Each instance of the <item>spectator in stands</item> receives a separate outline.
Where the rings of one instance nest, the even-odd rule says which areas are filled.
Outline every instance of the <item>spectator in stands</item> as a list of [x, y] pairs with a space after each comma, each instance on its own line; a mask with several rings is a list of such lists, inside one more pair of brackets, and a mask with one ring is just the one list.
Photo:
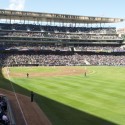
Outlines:
[[9, 125], [9, 120], [7, 116], [7, 114], [8, 113], [4, 112], [2, 118], [2, 123], [5, 125]]
[[0, 96], [0, 125], [2, 124], [3, 125], [9, 125], [9, 120], [7, 114], [7, 103], [4, 97], [2, 96]]

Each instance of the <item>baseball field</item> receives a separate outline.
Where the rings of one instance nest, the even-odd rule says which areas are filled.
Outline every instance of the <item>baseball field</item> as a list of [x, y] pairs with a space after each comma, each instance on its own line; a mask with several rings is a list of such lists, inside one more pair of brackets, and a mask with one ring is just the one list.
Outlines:
[[[125, 125], [125, 67], [93, 66], [88, 66], [86, 67], [82, 66], [70, 67], [17, 67], [9, 68], [9, 72], [8, 74], [12, 83], [15, 88], [16, 92], [28, 95], [27, 91], [33, 91], [35, 94], [34, 98], [35, 100], [44, 112], [49, 119], [53, 125], [116, 125], [114, 124]], [[27, 72], [30, 75], [27, 79]], [[85, 77], [85, 71], [87, 75]], [[7, 78], [7, 76], [4, 77]]]

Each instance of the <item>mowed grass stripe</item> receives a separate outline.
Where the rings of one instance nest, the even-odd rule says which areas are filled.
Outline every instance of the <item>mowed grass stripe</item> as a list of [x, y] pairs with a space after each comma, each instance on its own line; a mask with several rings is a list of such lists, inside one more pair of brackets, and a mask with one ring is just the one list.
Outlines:
[[[42, 83], [42, 85], [44, 88], [45, 90], [47, 88], [50, 92], [48, 93], [53, 93], [53, 91], [50, 89], [54, 89], [54, 93], [56, 92], [55, 89], [58, 89], [59, 91], [59, 89], [63, 91], [63, 90], [68, 91], [69, 87], [64, 87], [64, 84], [61, 86], [60, 85], [61, 82], [60, 81], [56, 82], [59, 84], [55, 84], [55, 80], [53, 85], [53, 82], [49, 83], [51, 82]], [[110, 101], [111, 98], [114, 98], [114, 100], [116, 103], [115, 99], [116, 100], [118, 95], [114, 92], [112, 90], [112, 94], [111, 92], [109, 92], [108, 93], [109, 89], [108, 87], [108, 92], [107, 90], [107, 89], [103, 90], [101, 89], [101, 98], [104, 97], [108, 99], [108, 97]], [[84, 92], [87, 92], [89, 90], [91, 90], [90, 93], [91, 94], [93, 95], [95, 92], [96, 95], [100, 95], [99, 92], [100, 92], [100, 88], [99, 86], [99, 90], [97, 86], [95, 90], [95, 87], [90, 86], [92, 87], [91, 88], [87, 85], [88, 86], [79, 86], [80, 88], [84, 88], [86, 91]], [[38, 86], [38, 83], [36, 84], [38, 88], [41, 87], [41, 82]], [[85, 93], [83, 93], [83, 95], [84, 97], [84, 94], [87, 94]], [[67, 85], [69, 84], [65, 82]], [[114, 95], [115, 93], [115, 97], [113, 97]], [[62, 82], [64, 83], [64, 81]], [[74, 87], [73, 85], [72, 87]], [[94, 89], [94, 93], [93, 91]], [[35, 81], [34, 82], [35, 84]], [[34, 84], [33, 85], [34, 87]], [[46, 86], [43, 86], [44, 85]], [[71, 94], [71, 91], [70, 92]], [[103, 95], [105, 96], [102, 96]]]
[[[96, 85], [94, 82], [94, 84], [91, 82], [87, 80], [82, 78], [81, 80], [80, 77], [78, 77], [73, 78], [73, 77], [65, 80], [64, 78], [62, 79], [63, 78], [59, 79], [59, 78], [55, 80], [54, 81], [55, 83], [59, 83], [58, 85], [62, 84], [64, 86], [76, 87], [73, 89], [79, 88], [84, 89], [82, 88], [86, 89], [88, 88], [90, 90], [95, 89], [93, 90], [101, 88], [100, 89], [102, 90], [103, 87], [105, 90], [103, 90], [107, 92], [105, 93], [114, 94], [116, 95], [114, 96], [123, 96], [124, 98], [124, 88], [119, 86], [119, 87], [118, 89], [117, 84], [109, 85], [110, 82], [106, 83], [108, 82], [102, 82], [106, 84], [104, 84], [100, 83], [103, 81], [96, 81]], [[51, 85], [53, 83], [53, 80], [49, 80], [51, 81]], [[59, 81], [61, 80], [62, 82]], [[54, 85], [55, 85], [57, 84], [53, 84]], [[82, 81], [83, 80], [85, 81]]]
[[[94, 104], [99, 106], [99, 107], [104, 105], [107, 100], [108, 104], [108, 108], [112, 108], [112, 105], [117, 106], [116, 103], [117, 105], [116, 97], [115, 97], [113, 102], [110, 101], [112, 99], [110, 98], [114, 98], [112, 96], [110, 97], [107, 92], [106, 97], [105, 94], [101, 94], [101, 98], [99, 95], [100, 95], [97, 90], [95, 94], [93, 91], [88, 92], [90, 93], [85, 93], [88, 91], [86, 91], [83, 93], [79, 92], [81, 93], [77, 96], [78, 99], [79, 97], [80, 100], [84, 98], [85, 100], [87, 99], [86, 103], [88, 103], [88, 101], [91, 101], [90, 103], [94, 102], [92, 101], [95, 100], [94, 97], [96, 97], [96, 103]], [[46, 83], [43, 84], [42, 82], [42, 89], [41, 86], [41, 82], [38, 86], [38, 83], [37, 83], [35, 88], [38, 88], [38, 90], [42, 90], [45, 94], [46, 87], [48, 89], [47, 93], [49, 94], [50, 92], [53, 96], [53, 94], [57, 94], [55, 90], [56, 89], [58, 89], [59, 91], [60, 87], [62, 91], [63, 88], [65, 91], [65, 87], [61, 87], [63, 86], [59, 87], [60, 83], [51, 85], [52, 83], [51, 84], [49, 83], [50, 84]], [[71, 90], [69, 94], [69, 91], [68, 94], [65, 93], [66, 96], [69, 96], [70, 94], [74, 96], [76, 96], [71, 93]], [[58, 97], [63, 97], [65, 101], [65, 97], [64, 96], [60, 96]], [[80, 95], [84, 97], [82, 97], [80, 98]], [[53, 91], [50, 89], [54, 89]], [[77, 93], [78, 95], [79, 90]], [[109, 103], [109, 101], [110, 102], [110, 106]], [[57, 97], [56, 99], [58, 99]], [[34, 84], [33, 85], [34, 87]], [[46, 86], [43, 86], [44, 85]], [[57, 86], [54, 86], [55, 85]]]
[[[68, 98], [68, 102], [69, 100], [73, 100], [73, 102], [77, 101], [75, 102], [80, 104], [81, 101], [79, 100], [81, 100], [79, 96], [75, 96], [73, 95], [75, 98], [74, 99]], [[59, 97], [57, 93], [56, 98], [57, 99], [59, 99], [57, 100], [61, 99], [61, 102], [66, 101], [67, 103], [67, 98], [66, 100], [67, 96], [64, 96], [66, 97], [59, 95]], [[88, 99], [87, 102], [83, 102], [82, 101], [82, 105], [85, 103], [88, 105], [89, 104], [90, 106], [89, 107], [93, 107], [92, 106], [93, 103], [89, 102], [88, 104]], [[41, 88], [38, 87], [40, 87], [37, 83], [36, 85], [38, 86], [33, 87], [36, 89], [37, 87], [37, 90], [41, 90]], [[43, 87], [42, 91], [46, 92], [44, 90], [46, 89], [44, 88]], [[48, 90], [48, 92], [46, 94], [50, 92]], [[96, 107], [95, 105], [94, 107]], [[31, 85], [32, 85], [32, 84], [31, 83]], [[78, 99], [77, 100], [77, 98], [78, 98]], [[84, 104], [84, 106], [85, 106], [85, 105]], [[84, 107], [82, 107], [82, 108], [83, 108]], [[90, 108], [89, 109], [90, 111]], [[88, 107], [87, 107], [87, 108], [88, 108]]]
[[[60, 89], [61, 88], [62, 91], [62, 88], [64, 89], [67, 89], [68, 90], [69, 87], [67, 87], [69, 84], [67, 83], [68, 82], [63, 80], [63, 82], [60, 82], [60, 81], [56, 81], [56, 83], [58, 83], [58, 84], [55, 84], [55, 80], [54, 80], [54, 84], [53, 84], [53, 81], [51, 81], [51, 83], [49, 82], [47, 83], [46, 81], [45, 83], [42, 83], [42, 85], [45, 84], [46, 87], [49, 89], [50, 88], [50, 89]], [[109, 95], [114, 96], [115, 93], [115, 96], [118, 96], [115, 89], [115, 92], [112, 90], [111, 92], [109, 87], [108, 87], [109, 88], [102, 91], [101, 89], [101, 94], [103, 92], [105, 93], [106, 92], [108, 94], [109, 93]], [[88, 91], [88, 88], [89, 90], [93, 91], [93, 89], [95, 90], [95, 87], [93, 87], [91, 86], [91, 88], [88, 85], [84, 86], [82, 85], [82, 86], [79, 86], [80, 88], [83, 88], [86, 89]], [[100, 89], [99, 89], [100, 87], [102, 88], [102, 86], [96, 87], [96, 88], [98, 91], [96, 91], [96, 93], [99, 92]], [[64, 84], [61, 85], [61, 83], [64, 83], [64, 82], [66, 83], [65, 87], [64, 87]], [[76, 86], [70, 86], [70, 87], [76, 87]], [[122, 94], [120, 95], [119, 96], [123, 96]], [[36, 81], [34, 81], [34, 84]], [[68, 85], [66, 86], [66, 85]], [[78, 85], [77, 86], [78, 87]], [[59, 86], [61, 86], [59, 87]], [[47, 80], [48, 81], [48, 80]], [[37, 81], [38, 82], [38, 81]], [[80, 83], [80, 82], [79, 82]], [[48, 84], [49, 83], [49, 84]], [[41, 86], [41, 85], [40, 86]], [[38, 87], [39, 87], [39, 86]], [[63, 86], [63, 87], [62, 87]], [[76, 88], [75, 88], [76, 89]], [[121, 92], [121, 91], [120, 91]]]
[[[94, 95], [95, 92], [96, 97], [97, 99], [97, 96], [101, 95], [101, 98], [105, 97], [104, 100], [105, 98], [111, 100], [109, 99], [114, 98], [115, 103], [116, 102], [117, 96], [117, 95], [115, 92], [116, 96], [114, 97], [113, 98], [114, 94], [115, 93], [109, 93], [105, 90], [104, 89], [104, 93], [102, 89], [100, 93], [100, 86], [98, 90], [98, 87], [95, 88], [94, 86], [93, 89], [91, 85], [91, 89], [89, 86], [78, 86], [80, 87], [76, 94], [78, 94], [80, 91], [80, 94], [84, 96], [86, 93], [87, 92], [88, 92], [93, 95]], [[70, 88], [62, 85], [60, 87], [60, 82], [57, 83], [59, 84], [55, 84], [55, 80], [54, 83], [50, 83], [48, 82], [44, 83], [43, 81], [42, 86], [41, 88], [41, 82], [40, 84], [37, 80], [38, 83], [36, 84], [35, 85], [36, 88], [39, 88], [43, 90], [41, 91], [48, 89], [47, 93], [55, 93], [57, 90], [57, 92], [60, 91], [64, 91], [69, 93], [69, 92], [72, 94], [71, 90], [70, 92], [71, 87], [70, 85]], [[83, 93], [83, 95], [81, 91], [83, 90], [79, 91], [82, 87], [83, 88], [85, 89]], [[36, 81], [35, 79], [34, 83], [30, 83], [32, 84], [29, 85], [34, 87], [34, 84]], [[73, 88], [75, 87], [73, 86], [72, 86]], [[28, 86], [27, 89], [29, 86], [28, 84]], [[90, 90], [92, 91], [89, 91]]]

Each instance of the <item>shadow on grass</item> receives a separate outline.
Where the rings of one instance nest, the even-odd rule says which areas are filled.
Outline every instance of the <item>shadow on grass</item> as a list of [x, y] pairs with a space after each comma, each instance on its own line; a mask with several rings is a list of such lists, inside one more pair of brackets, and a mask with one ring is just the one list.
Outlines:
[[[111, 122], [95, 116], [79, 110], [73, 108], [58, 102], [53, 100], [37, 94], [35, 94], [35, 100], [47, 116], [49, 118], [53, 125], [116, 125], [116, 124]], [[12, 91], [12, 88], [9, 80], [5, 78], [4, 77], [2, 73], [2, 68], [0, 68], [0, 88], [6, 89]], [[17, 85], [14, 83], [12, 83], [16, 91], [17, 92], [24, 95], [30, 96], [30, 91]]]

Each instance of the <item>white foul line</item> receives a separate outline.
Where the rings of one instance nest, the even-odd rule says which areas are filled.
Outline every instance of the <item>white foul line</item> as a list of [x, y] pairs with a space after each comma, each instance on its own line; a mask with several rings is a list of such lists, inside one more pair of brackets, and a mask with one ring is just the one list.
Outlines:
[[[16, 99], [20, 110], [24, 120], [25, 124], [26, 125], [28, 125], [25, 117], [22, 109], [20, 104], [16, 93], [13, 85], [11, 81], [10, 82], [11, 84], [11, 86], [12, 88]], [[10, 79], [10, 77], [9, 72], [10, 72], [7, 66], [7, 70], [6, 73], [7, 71], [7, 76], [10, 81]]]

